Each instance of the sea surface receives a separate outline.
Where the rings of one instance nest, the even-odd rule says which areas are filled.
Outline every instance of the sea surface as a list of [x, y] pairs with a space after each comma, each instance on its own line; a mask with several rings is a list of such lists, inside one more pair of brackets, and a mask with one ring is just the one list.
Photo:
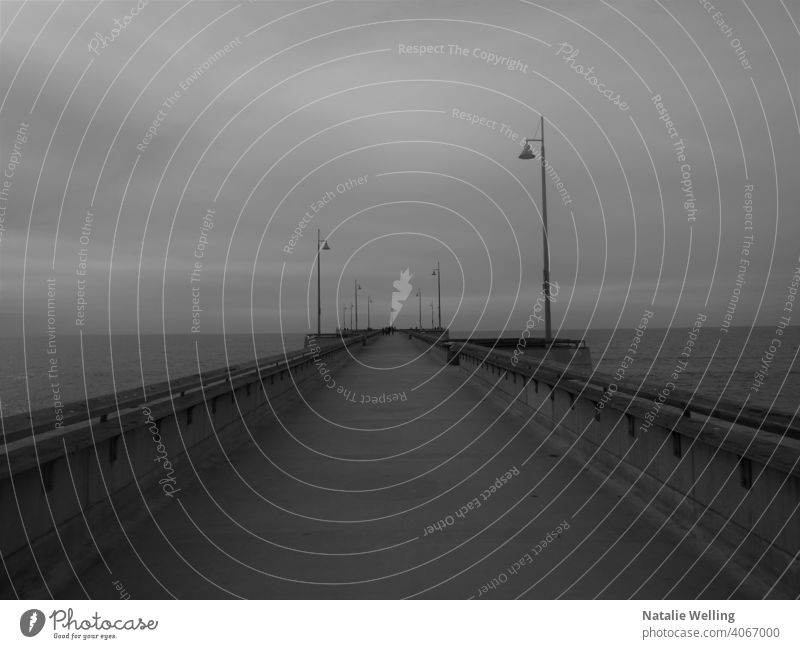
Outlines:
[[[215, 335], [158, 335], [83, 335], [58, 335], [55, 342], [55, 353], [49, 353], [51, 348], [46, 337], [27, 337], [24, 347], [21, 338], [0, 337], [0, 399], [3, 417], [53, 406], [53, 384], [57, 382], [63, 404], [127, 389], [237, 364], [252, 362], [256, 359], [302, 349], [305, 334], [251, 334]], [[52, 362], [56, 361], [56, 376], [51, 372]]]
[[[20, 338], [0, 337], [0, 402], [3, 416], [50, 407], [53, 402], [53, 384], [57, 382], [63, 404], [147, 384], [241, 363], [303, 348], [304, 333], [293, 334], [173, 335], [84, 335], [82, 347], [80, 336], [58, 336], [54, 355], [49, 353], [48, 340], [42, 337], [28, 337], [24, 344]], [[762, 366], [762, 359], [776, 336], [774, 327], [732, 328], [723, 336], [717, 328], [702, 330], [692, 350], [688, 365], [677, 386], [706, 396], [793, 413], [800, 405], [800, 368], [796, 359], [800, 342], [800, 327], [786, 327], [762, 385], [754, 390], [754, 375]], [[640, 382], [645, 381], [659, 389], [669, 380], [688, 338], [688, 328], [663, 329], [648, 328], [630, 365], [625, 371], [625, 378]], [[613, 375], [619, 369], [635, 334], [631, 328], [559, 331], [560, 338], [582, 338], [590, 346], [595, 370]], [[483, 331], [472, 335], [489, 337], [498, 333]], [[465, 337], [467, 333], [454, 331], [451, 337]], [[54, 359], [57, 364], [55, 378], [51, 370]], [[505, 332], [512, 339], [520, 333]]]
[[[800, 343], [800, 327], [787, 327], [779, 337], [774, 327], [731, 327], [725, 335], [716, 328], [708, 327], [700, 330], [690, 354], [688, 365], [676, 385], [679, 389], [697, 390], [697, 394], [714, 399], [720, 398], [742, 404], [793, 413], [800, 407], [800, 359], [797, 354]], [[646, 329], [630, 367], [624, 370], [624, 378], [647, 383], [660, 390], [669, 380], [689, 339], [689, 327]], [[558, 338], [583, 339], [590, 348], [595, 371], [615, 375], [628, 352], [635, 334], [632, 328], [619, 329], [565, 330], [558, 332]], [[775, 338], [780, 338], [780, 345], [774, 353], [762, 386], [754, 385], [754, 374], [762, 368], [762, 359]], [[504, 337], [519, 338], [520, 332], [505, 332]], [[465, 337], [467, 332], [454, 332], [450, 337]], [[496, 332], [480, 332], [472, 336], [496, 335]]]

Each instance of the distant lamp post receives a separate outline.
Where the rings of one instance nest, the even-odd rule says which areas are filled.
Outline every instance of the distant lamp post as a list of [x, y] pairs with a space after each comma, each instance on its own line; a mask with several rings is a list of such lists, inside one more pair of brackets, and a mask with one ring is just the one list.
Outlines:
[[355, 330], [358, 330], [358, 290], [362, 290], [362, 287], [359, 285], [357, 280], [355, 280], [354, 283], [355, 307]]
[[317, 336], [321, 335], [321, 281], [320, 258], [320, 252], [323, 250], [331, 250], [326, 240], [322, 240], [320, 236], [320, 231], [318, 228], [318, 251], [317, 258], [318, 280], [318, 307], [317, 330]]
[[543, 288], [545, 300], [545, 342], [548, 343], [552, 340], [551, 331], [550, 288], [549, 246], [547, 216], [546, 181], [546, 165], [544, 135], [544, 119], [542, 114], [540, 125], [541, 138], [526, 138], [523, 150], [519, 155], [519, 159], [528, 160], [533, 159], [537, 156], [530, 147], [530, 142], [541, 142], [540, 155], [541, 163], [542, 220], [543, 224]]
[[368, 317], [367, 328], [368, 332], [371, 328], [370, 319], [370, 304], [373, 303], [372, 299], [368, 295]]
[[441, 282], [440, 265], [437, 259], [437, 267], [433, 270], [432, 275], [437, 276], [438, 290], [438, 325], [440, 330], [442, 329], [441, 312]]
[[417, 294], [417, 295], [419, 299], [419, 328], [421, 331], [422, 327], [422, 302], [421, 289], [418, 289]]
[[431, 328], [433, 331], [434, 327], [434, 305], [433, 301], [430, 302], [431, 312]]
[[350, 328], [352, 331], [353, 327], [353, 305], [351, 302], [350, 309]]

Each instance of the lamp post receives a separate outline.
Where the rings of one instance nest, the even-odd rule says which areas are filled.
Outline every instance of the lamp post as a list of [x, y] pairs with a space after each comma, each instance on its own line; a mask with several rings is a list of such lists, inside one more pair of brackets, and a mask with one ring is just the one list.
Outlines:
[[321, 336], [321, 281], [320, 258], [320, 254], [321, 250], [331, 250], [326, 240], [321, 240], [320, 231], [318, 228], [318, 252], [317, 256], [318, 282], [318, 307], [317, 330], [317, 335]]
[[368, 332], [371, 328], [370, 319], [370, 304], [374, 301], [372, 301], [371, 297], [368, 296], [368, 317], [367, 328]]
[[418, 288], [417, 295], [419, 299], [419, 328], [421, 331], [422, 327], [422, 302], [421, 289]]
[[437, 262], [437, 267], [433, 270], [432, 275], [437, 276], [438, 290], [438, 325], [440, 330], [442, 329], [441, 314], [441, 284], [440, 267], [438, 259]]
[[547, 217], [546, 182], [545, 171], [546, 164], [544, 136], [544, 119], [542, 114], [540, 125], [541, 138], [526, 138], [523, 150], [518, 157], [524, 160], [534, 159], [536, 156], [530, 146], [529, 142], [540, 142], [541, 174], [543, 238], [543, 288], [545, 300], [545, 342], [549, 343], [551, 338], [550, 287], [549, 249]]
[[431, 328], [433, 331], [434, 327], [434, 305], [433, 301], [430, 302], [431, 312]]
[[355, 306], [355, 329], [358, 330], [358, 290], [362, 289], [357, 280], [354, 280], [354, 284]]
[[351, 302], [350, 309], [350, 328], [352, 331], [353, 327], [353, 305]]

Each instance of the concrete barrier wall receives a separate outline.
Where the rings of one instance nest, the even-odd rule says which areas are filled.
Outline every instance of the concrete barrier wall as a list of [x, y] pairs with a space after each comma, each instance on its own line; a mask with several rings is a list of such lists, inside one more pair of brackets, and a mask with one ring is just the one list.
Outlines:
[[[734, 423], [685, 413], [677, 409], [663, 408], [652, 425], [643, 430], [642, 426], [652, 411], [653, 401], [618, 393], [603, 403], [604, 387], [593, 383], [588, 371], [585, 380], [552, 378], [564, 367], [537, 361], [537, 366], [511, 366], [509, 356], [472, 345], [460, 347], [458, 369], [527, 419], [532, 430], [571, 455], [586, 462], [589, 468], [627, 488], [642, 508], [668, 518], [704, 548], [750, 580], [758, 577], [767, 585], [777, 584], [771, 596], [794, 596], [800, 579], [800, 566], [796, 558], [800, 550], [800, 441]], [[444, 348], [429, 352], [443, 363], [447, 357]], [[418, 346], [428, 345], [432, 341], [416, 338]]]
[[[0, 551], [17, 592], [0, 592], [2, 596], [48, 597], [47, 586], [54, 588], [72, 576], [69, 563], [76, 572], [98, 556], [93, 544], [101, 548], [122, 540], [121, 531], [165, 506], [177, 507], [176, 498], [197, 478], [197, 469], [222, 457], [274, 422], [274, 416], [298, 401], [303, 392], [321, 387], [320, 363], [332, 370], [350, 361], [349, 346], [366, 344], [373, 336], [364, 337], [322, 348], [315, 355], [309, 350], [298, 359], [269, 365], [267, 369], [239, 368], [236, 375], [210, 385], [181, 383], [180, 391], [157, 400], [137, 404], [104, 421], [86, 421], [34, 437], [11, 442], [4, 448], [0, 476]], [[0, 588], [8, 588], [8, 580], [0, 580]]]

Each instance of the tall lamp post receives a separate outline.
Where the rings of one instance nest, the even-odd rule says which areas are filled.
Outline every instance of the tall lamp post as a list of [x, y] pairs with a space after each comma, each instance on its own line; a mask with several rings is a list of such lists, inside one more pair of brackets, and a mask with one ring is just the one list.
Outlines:
[[355, 329], [358, 330], [358, 290], [362, 289], [357, 280], [354, 280], [354, 284], [355, 306]]
[[540, 124], [540, 138], [526, 138], [524, 147], [518, 158], [525, 160], [535, 159], [536, 155], [530, 147], [530, 142], [541, 142], [541, 147], [540, 151], [541, 165], [542, 216], [543, 228], [543, 288], [545, 300], [545, 342], [548, 343], [552, 340], [551, 331], [550, 285], [549, 250], [547, 216], [546, 183], [546, 165], [544, 135], [544, 119], [542, 114]]
[[372, 301], [371, 297], [368, 296], [368, 317], [367, 328], [368, 332], [371, 328], [370, 319], [370, 304], [374, 301]]
[[318, 251], [317, 258], [318, 280], [318, 307], [317, 330], [317, 335], [321, 336], [321, 281], [320, 258], [320, 254], [321, 250], [331, 250], [326, 240], [321, 240], [320, 231], [318, 228]]
[[422, 327], [422, 302], [421, 289], [418, 288], [417, 295], [419, 299], [419, 328], [421, 331]]
[[437, 276], [438, 290], [438, 325], [440, 330], [442, 329], [441, 314], [441, 284], [440, 265], [437, 259], [437, 267], [433, 270], [432, 275]]
[[431, 329], [434, 329], [434, 305], [433, 301], [430, 302], [431, 312]]
[[353, 305], [351, 302], [350, 309], [350, 328], [352, 331], [353, 327]]

